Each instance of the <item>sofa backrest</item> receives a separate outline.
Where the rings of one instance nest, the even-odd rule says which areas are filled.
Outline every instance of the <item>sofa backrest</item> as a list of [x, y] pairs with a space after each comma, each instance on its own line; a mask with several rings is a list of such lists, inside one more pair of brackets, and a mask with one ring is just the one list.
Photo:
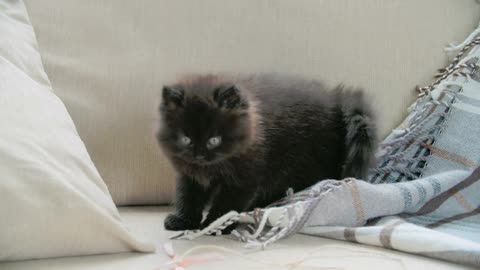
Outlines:
[[404, 116], [408, 105], [415, 99], [414, 86], [428, 83], [436, 69], [445, 65], [446, 57], [442, 49], [448, 42], [462, 39], [475, 27], [480, 17], [480, 6], [473, 1], [429, 0], [365, 0], [361, 1], [349, 0], [282, 0], [272, 1], [244, 0], [240, 1], [210, 0], [195, 1], [181, 0], [172, 1], [143, 0], [137, 1], [121, 0], [43, 1], [27, 0], [26, 4], [38, 38], [43, 60], [54, 89], [66, 104], [93, 159], [118, 205], [135, 204], [154, 204], [170, 202], [174, 195], [174, 173], [155, 141], [156, 103], [159, 99], [162, 84], [186, 72], [285, 72], [324, 80], [331, 85], [342, 82], [364, 88], [370, 93], [379, 115], [380, 136], [385, 136]]

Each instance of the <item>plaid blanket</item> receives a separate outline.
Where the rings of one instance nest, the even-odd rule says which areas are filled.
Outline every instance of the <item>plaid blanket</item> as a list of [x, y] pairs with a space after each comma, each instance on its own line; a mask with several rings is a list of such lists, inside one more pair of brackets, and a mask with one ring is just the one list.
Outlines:
[[204, 234], [216, 234], [235, 221], [244, 225], [232, 233], [251, 247], [264, 247], [280, 239], [296, 233], [339, 239], [383, 247], [480, 267], [480, 87], [480, 26], [461, 44], [448, 49], [459, 52], [449, 66], [441, 70], [431, 85], [419, 89], [419, 99], [410, 107], [408, 118], [382, 142], [377, 155], [377, 166], [373, 168], [368, 179], [325, 180], [304, 191], [288, 194], [286, 198], [266, 208], [247, 213], [230, 212], [201, 231], [186, 231], [176, 238], [191, 239]]

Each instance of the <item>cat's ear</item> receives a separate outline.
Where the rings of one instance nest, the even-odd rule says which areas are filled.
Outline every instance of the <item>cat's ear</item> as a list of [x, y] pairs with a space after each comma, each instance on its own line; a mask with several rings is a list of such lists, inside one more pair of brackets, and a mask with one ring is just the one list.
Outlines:
[[183, 106], [184, 97], [184, 93], [182, 90], [178, 89], [168, 86], [164, 86], [162, 90], [163, 105], [168, 108], [171, 109], [175, 109]]
[[234, 85], [229, 85], [229, 86], [217, 88], [214, 93], [214, 99], [220, 108], [221, 107], [225, 108], [230, 109], [241, 107], [244, 103], [244, 102], [239, 89]]

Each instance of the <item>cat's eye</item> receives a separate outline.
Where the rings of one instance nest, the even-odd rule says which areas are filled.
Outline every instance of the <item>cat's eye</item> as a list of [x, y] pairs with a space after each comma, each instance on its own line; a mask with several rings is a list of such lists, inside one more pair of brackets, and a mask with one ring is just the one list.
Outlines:
[[220, 145], [221, 141], [221, 137], [220, 136], [217, 136], [210, 138], [207, 143], [207, 148], [211, 149], [216, 147]]
[[191, 141], [191, 139], [189, 137], [185, 136], [181, 136], [180, 139], [180, 143], [185, 146], [186, 146], [190, 145]]

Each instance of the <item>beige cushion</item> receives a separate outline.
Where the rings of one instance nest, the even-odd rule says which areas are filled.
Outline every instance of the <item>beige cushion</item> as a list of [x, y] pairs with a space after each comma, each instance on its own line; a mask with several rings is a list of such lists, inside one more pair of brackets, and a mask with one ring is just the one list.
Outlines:
[[[305, 256], [309, 257], [303, 267], [294, 268], [295, 270], [316, 269], [368, 270], [377, 269], [400, 270], [418, 270], [425, 269], [446, 270], [475, 269], [471, 267], [463, 266], [390, 250], [369, 246], [340, 241], [302, 235], [296, 235], [290, 238], [281, 240], [267, 247], [265, 251], [254, 252], [243, 247], [243, 243], [223, 237], [204, 237], [191, 241], [180, 240], [172, 242], [177, 255], [181, 255], [191, 248], [206, 245], [213, 245], [227, 248], [245, 255], [247, 259], [225, 253], [225, 260], [206, 263], [199, 263], [185, 267], [186, 270], [244, 270], [248, 269], [275, 270], [289, 269], [287, 267], [281, 268], [274, 265], [261, 265], [258, 260], [275, 264], [286, 264], [299, 260]], [[109, 255], [66, 258], [20, 262], [0, 264], [0, 270], [62, 270], [67, 269], [90, 270], [167, 270], [165, 263], [169, 261], [161, 246], [168, 241], [168, 237], [176, 234], [158, 228], [170, 209], [157, 207], [135, 207], [133, 208], [119, 208], [122, 217], [134, 233], [143, 238], [155, 240], [159, 248], [156, 254], [141, 254], [129, 253]], [[196, 254], [209, 252], [213, 250], [198, 250]]]
[[475, 1], [432, 0], [362, 0], [327, 0], [230, 1], [220, 0], [188, 1], [126, 0], [44, 1], [28, 0], [27, 5], [37, 34], [46, 69], [58, 94], [65, 102], [94, 160], [106, 182], [117, 204], [167, 203], [173, 198], [174, 173], [157, 146], [153, 134], [157, 98], [163, 83], [184, 72], [247, 72], [274, 71], [301, 74], [308, 77], [322, 78], [332, 85], [341, 82], [361, 86], [374, 95], [373, 101], [379, 113], [380, 135], [385, 136], [404, 117], [406, 108], [415, 98], [413, 90], [416, 85], [429, 82], [435, 70], [446, 64], [443, 48], [450, 41], [463, 39], [479, 21], [480, 7]]
[[50, 83], [42, 65], [34, 32], [28, 18], [24, 4], [21, 0], [0, 1], [0, 229], [0, 261], [122, 252], [135, 250], [148, 252], [153, 250], [153, 246], [134, 237], [123, 224], [106, 186], [90, 158], [62, 101], [53, 93]]

